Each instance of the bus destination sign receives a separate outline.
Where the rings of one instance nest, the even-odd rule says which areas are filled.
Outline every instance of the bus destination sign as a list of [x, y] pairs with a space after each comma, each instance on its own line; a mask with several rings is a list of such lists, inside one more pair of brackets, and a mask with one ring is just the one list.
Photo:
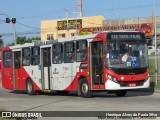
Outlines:
[[123, 32], [117, 33], [113, 33], [115, 32], [111, 33], [108, 33], [107, 36], [107, 41], [112, 41], [116, 40], [117, 42], [117, 40], [124, 41], [137, 41], [135, 40], [140, 41], [144, 41], [145, 39], [145, 35], [142, 33], [140, 33], [136, 32], [138, 33], [134, 32], [135, 33], [129, 32], [125, 32], [121, 33]]
[[142, 39], [141, 36], [142, 35], [137, 35], [131, 34], [133, 35], [111, 35], [111, 39]]

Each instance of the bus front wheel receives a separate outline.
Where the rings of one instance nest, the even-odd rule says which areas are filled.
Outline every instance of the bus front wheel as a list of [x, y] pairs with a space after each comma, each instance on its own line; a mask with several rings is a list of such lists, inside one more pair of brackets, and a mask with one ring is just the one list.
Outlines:
[[127, 92], [127, 90], [120, 90], [115, 92], [116, 96], [121, 97], [125, 96]]
[[27, 94], [30, 95], [35, 95], [36, 93], [34, 89], [32, 81], [30, 79], [28, 80], [27, 81], [27, 87], [26, 85], [27, 90]]
[[88, 84], [86, 79], [81, 79], [79, 83], [79, 87], [81, 96], [85, 98], [89, 98], [92, 97], [92, 92], [93, 91], [89, 90]]

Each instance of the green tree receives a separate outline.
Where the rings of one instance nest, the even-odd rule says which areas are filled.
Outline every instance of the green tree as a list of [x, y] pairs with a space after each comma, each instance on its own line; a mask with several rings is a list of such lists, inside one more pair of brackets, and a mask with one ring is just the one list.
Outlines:
[[[24, 37], [18, 37], [16, 38], [17, 44], [31, 43], [32, 43], [32, 40], [41, 40], [41, 38], [39, 37], [26, 38], [26, 36], [22, 36]], [[13, 46], [15, 44], [13, 43], [8, 43], [7, 46]]]
[[14, 42], [10, 43], [8, 43], [7, 46], [14, 46]]

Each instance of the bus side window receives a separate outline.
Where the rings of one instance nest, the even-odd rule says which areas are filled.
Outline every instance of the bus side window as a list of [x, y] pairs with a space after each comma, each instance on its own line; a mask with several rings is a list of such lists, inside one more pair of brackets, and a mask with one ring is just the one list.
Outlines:
[[76, 44], [76, 61], [79, 62], [86, 61], [87, 59], [87, 41], [85, 40], [81, 40], [83, 41], [77, 41]]
[[5, 68], [7, 68], [11, 67], [11, 61], [12, 55], [11, 51], [7, 50], [9, 51], [4, 51], [3, 54], [3, 63]]
[[31, 65], [39, 65], [40, 63], [40, 48], [38, 47], [32, 47], [31, 50]]
[[22, 65], [25, 66], [29, 66], [30, 64], [30, 48], [23, 48], [22, 51]]
[[52, 61], [53, 59], [53, 64], [61, 64], [63, 60], [63, 53], [62, 55], [63, 51], [63, 45], [61, 44], [54, 44], [53, 47], [53, 57]]
[[66, 63], [70, 63], [74, 62], [75, 55], [74, 54], [74, 42], [67, 42], [69, 43], [64, 43], [64, 62]]

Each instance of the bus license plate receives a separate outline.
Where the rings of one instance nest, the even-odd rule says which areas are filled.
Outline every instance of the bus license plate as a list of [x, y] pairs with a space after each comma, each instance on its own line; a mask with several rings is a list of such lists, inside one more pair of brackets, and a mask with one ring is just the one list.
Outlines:
[[129, 87], [135, 87], [136, 85], [136, 83], [129, 83]]

